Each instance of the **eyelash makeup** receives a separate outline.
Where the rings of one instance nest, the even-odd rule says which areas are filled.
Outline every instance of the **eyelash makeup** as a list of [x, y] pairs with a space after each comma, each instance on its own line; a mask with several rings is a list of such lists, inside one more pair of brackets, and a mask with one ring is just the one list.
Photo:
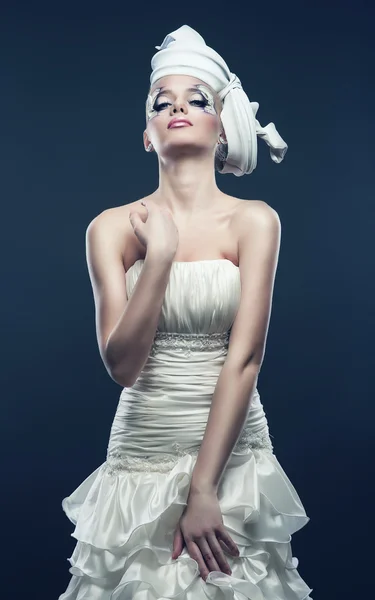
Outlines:
[[199, 84], [196, 87], [201, 93], [205, 99], [207, 103], [205, 109], [204, 109], [206, 113], [212, 114], [216, 114], [215, 104], [215, 100], [213, 96], [207, 87], [203, 85]]
[[[197, 85], [197, 91], [203, 96], [204, 100], [195, 99], [188, 102], [193, 105], [202, 108], [206, 112], [210, 114], [216, 114], [215, 104], [214, 99], [212, 95], [206, 87], [202, 85]], [[161, 88], [156, 88], [152, 94], [147, 96], [146, 108], [147, 120], [154, 118], [162, 109], [162, 108], [171, 104], [170, 102], [163, 102], [157, 105], [156, 106], [156, 101], [160, 91], [161, 91]]]
[[156, 116], [158, 114], [154, 109], [154, 104], [156, 99], [158, 95], [161, 90], [161, 88], [156, 88], [153, 92], [153, 93], [148, 95], [146, 105], [146, 112], [147, 120], [149, 120]]
[[[207, 105], [207, 101], [205, 100], [200, 100], [197, 99], [189, 101], [190, 104], [197, 103], [197, 106], [202, 107], [206, 106]], [[164, 107], [172, 104], [169, 102], [163, 102], [157, 105], [155, 103], [153, 109], [158, 112]]]

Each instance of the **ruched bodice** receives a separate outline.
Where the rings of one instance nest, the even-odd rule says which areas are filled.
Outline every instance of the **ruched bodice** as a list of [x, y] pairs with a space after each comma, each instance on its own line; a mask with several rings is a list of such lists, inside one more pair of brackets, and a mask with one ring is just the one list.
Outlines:
[[[234, 263], [227, 259], [213, 259], [188, 262], [173, 262], [158, 325], [158, 331], [181, 333], [219, 333], [229, 330], [233, 322], [239, 306], [241, 294], [240, 270]], [[144, 260], [140, 259], [134, 263], [126, 273], [126, 285], [128, 297], [132, 294], [136, 282], [144, 264]]]
[[[123, 389], [111, 432], [107, 459], [111, 469], [125, 468], [150, 469], [150, 462], [155, 469], [167, 468], [186, 452], [196, 455], [203, 437], [215, 387], [228, 350], [230, 331], [240, 303], [241, 292], [239, 268], [226, 259], [190, 262], [174, 262], [172, 266], [158, 325], [149, 357], [139, 377], [132, 387]], [[258, 391], [255, 390], [246, 424], [234, 452], [246, 451], [248, 446], [272, 449], [267, 422]], [[128, 298], [132, 294], [144, 262], [140, 259], [127, 272], [127, 286]]]

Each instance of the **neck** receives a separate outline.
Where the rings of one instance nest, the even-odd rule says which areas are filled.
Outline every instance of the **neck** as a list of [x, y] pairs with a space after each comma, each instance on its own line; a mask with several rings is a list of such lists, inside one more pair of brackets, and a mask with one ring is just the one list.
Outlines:
[[212, 156], [195, 155], [169, 159], [159, 159], [159, 186], [155, 193], [156, 201], [161, 205], [165, 207], [175, 216], [192, 216], [200, 212], [212, 209], [217, 203], [217, 197], [221, 192], [216, 183]]

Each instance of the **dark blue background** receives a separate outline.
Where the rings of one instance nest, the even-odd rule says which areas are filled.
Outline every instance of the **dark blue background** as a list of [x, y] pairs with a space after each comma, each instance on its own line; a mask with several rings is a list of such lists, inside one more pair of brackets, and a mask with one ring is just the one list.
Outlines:
[[105, 460], [109, 432], [121, 389], [110, 379], [99, 356], [95, 332], [93, 296], [86, 265], [84, 233], [89, 222], [103, 210], [142, 198], [157, 187], [157, 158], [143, 150], [144, 104], [149, 82], [151, 56], [167, 34], [185, 23], [196, 29], [225, 58], [231, 70], [238, 75], [250, 100], [261, 104], [257, 116], [263, 127], [272, 120], [290, 148], [280, 166], [270, 161], [268, 145], [259, 140], [258, 168], [249, 176], [216, 175], [219, 188], [241, 198], [262, 199], [278, 211], [282, 225], [282, 240], [266, 354], [258, 386], [268, 418], [278, 459], [295, 486], [312, 521], [292, 538], [293, 554], [300, 559], [299, 572], [313, 589], [313, 600], [369, 598], [371, 594], [370, 558], [373, 553], [370, 525], [373, 511], [371, 488], [374, 439], [373, 379], [374, 367], [374, 58], [373, 17], [369, 2], [269, 2], [252, 3], [143, 2], [126, 5], [122, 2], [16, 2], [3, 4], [0, 17], [1, 119], [1, 246], [2, 419], [2, 594], [3, 598], [52, 600], [64, 591], [70, 578], [68, 559], [76, 541], [69, 536], [74, 528], [61, 509], [61, 500]]

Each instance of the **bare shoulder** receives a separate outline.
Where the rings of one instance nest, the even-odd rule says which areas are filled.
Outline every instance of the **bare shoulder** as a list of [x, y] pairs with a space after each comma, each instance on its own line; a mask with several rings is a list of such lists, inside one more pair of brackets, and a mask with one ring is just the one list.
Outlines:
[[257, 219], [270, 219], [274, 218], [279, 215], [271, 206], [264, 201], [260, 200], [251, 200], [237, 199], [237, 203], [236, 218], [240, 221], [244, 217], [248, 218], [252, 216]]
[[260, 230], [264, 231], [268, 230], [276, 232], [281, 228], [280, 218], [276, 210], [264, 201], [260, 200], [249, 200], [237, 199], [238, 201], [237, 208], [234, 214], [233, 222], [239, 237]]
[[95, 243], [95, 240], [100, 240], [100, 244], [103, 244], [108, 247], [116, 248], [121, 254], [121, 241], [123, 238], [123, 227], [119, 219], [119, 215], [112, 209], [105, 209], [91, 220], [88, 225], [86, 231], [86, 239], [88, 243]]
[[92, 220], [94, 221], [96, 220], [101, 222], [110, 224], [111, 222], [115, 226], [120, 227], [122, 222], [128, 224], [128, 217], [131, 210], [139, 209], [143, 210], [141, 203], [142, 200], [147, 200], [148, 197], [144, 197], [132, 202], [122, 205], [105, 209], [98, 215]]
[[90, 222], [87, 228], [87, 235], [89, 235], [90, 230], [94, 230], [107, 246], [114, 248], [121, 258], [125, 272], [141, 255], [142, 251], [140, 243], [136, 237], [129, 219], [130, 212], [133, 210], [143, 213], [144, 209], [141, 204], [142, 199], [147, 200], [150, 196], [146, 196], [135, 201], [122, 205], [105, 209]]
[[135, 201], [122, 205], [105, 209], [90, 221], [88, 228], [93, 227], [98, 227], [108, 232], [112, 239], [118, 239], [125, 247], [125, 242], [132, 230], [129, 217], [131, 210], [144, 210], [141, 204], [141, 200], [145, 200], [149, 197], [145, 197]]

